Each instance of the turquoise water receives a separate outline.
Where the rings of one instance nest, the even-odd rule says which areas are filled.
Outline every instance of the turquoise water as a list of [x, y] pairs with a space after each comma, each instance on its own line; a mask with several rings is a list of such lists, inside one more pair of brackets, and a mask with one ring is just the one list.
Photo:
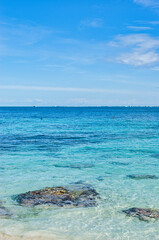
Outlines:
[[[69, 107], [29, 108], [4, 108], [0, 107], [0, 199], [5, 207], [9, 209], [13, 214], [12, 218], [4, 219], [0, 217], [0, 231], [10, 234], [21, 235], [32, 235], [37, 231], [66, 240], [140, 240], [159, 239], [159, 221], [140, 221], [138, 218], [128, 217], [121, 211], [133, 207], [143, 207], [159, 209], [159, 179], [154, 179], [138, 180], [130, 179], [126, 176], [130, 174], [153, 174], [159, 177], [159, 108], [108, 107], [74, 108]], [[84, 208], [72, 208], [42, 207], [39, 206], [31, 208], [20, 206], [15, 202], [13, 196], [25, 192], [55, 186], [66, 186], [78, 181], [82, 181], [91, 184], [100, 195], [96, 207]]]

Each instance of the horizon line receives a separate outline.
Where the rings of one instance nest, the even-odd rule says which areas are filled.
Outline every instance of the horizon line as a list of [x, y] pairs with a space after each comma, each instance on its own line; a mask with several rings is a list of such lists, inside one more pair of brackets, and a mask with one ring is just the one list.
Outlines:
[[80, 108], [83, 107], [81, 108], [93, 107], [91, 108], [95, 107], [93, 108], [98, 107], [127, 107], [125, 108], [134, 107], [157, 107], [158, 109], [159, 105], [158, 106], [154, 105], [112, 105], [114, 106], [101, 105], [97, 106], [99, 105], [94, 105], [88, 106], [90, 105], [86, 106], [88, 105], [84, 106], [80, 105], [79, 106], [73, 105], [75, 106], [67, 105], [69, 106], [59, 105], [55, 106], [53, 105], [49, 105], [43, 106], [44, 105], [39, 106], [41, 105], [36, 106], [38, 105], [34, 105], [22, 106], [24, 105], [18, 106], [19, 105], [9, 106], [11, 105], [5, 106], [3, 105], [2, 107], [0, 104], [0, 108], [3, 107], [23, 107], [36, 108], [45, 107], [43, 108], [47, 107], [51, 108], [66, 107], [70, 108], [73, 107], [77, 108], [80, 107]]

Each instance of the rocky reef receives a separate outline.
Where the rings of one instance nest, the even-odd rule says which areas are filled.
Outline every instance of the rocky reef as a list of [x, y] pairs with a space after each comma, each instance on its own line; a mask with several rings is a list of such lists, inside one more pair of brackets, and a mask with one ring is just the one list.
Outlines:
[[139, 208], [133, 207], [135, 208], [130, 208], [126, 210], [123, 210], [124, 214], [125, 212], [127, 216], [137, 217], [140, 220], [147, 221], [151, 219], [159, 219], [159, 210], [155, 210], [147, 208]]
[[19, 194], [13, 198], [21, 205], [29, 206], [44, 205], [48, 204], [49, 205], [53, 205], [59, 207], [66, 207], [64, 206], [73, 207], [89, 207], [94, 206], [96, 205], [96, 201], [98, 194], [94, 188], [93, 189], [91, 185], [84, 185], [79, 183], [72, 185], [67, 188], [61, 187], [53, 187], [42, 189], [43, 190], [30, 191], [23, 194]]
[[132, 175], [127, 175], [127, 177], [133, 179], [138, 180], [151, 179], [159, 179], [159, 177], [158, 177], [154, 175], [139, 174], [130, 174]]
[[12, 216], [12, 213], [5, 207], [1, 205], [1, 202], [0, 205], [0, 217], [3, 218], [8, 218]]

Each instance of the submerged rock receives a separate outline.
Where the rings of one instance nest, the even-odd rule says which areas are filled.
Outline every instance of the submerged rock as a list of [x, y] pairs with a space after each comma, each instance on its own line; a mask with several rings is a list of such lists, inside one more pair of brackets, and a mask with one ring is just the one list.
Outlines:
[[155, 176], [156, 175], [152, 175], [140, 174], [142, 175], [138, 174], [133, 174], [131, 175], [127, 175], [128, 178], [139, 180], [146, 179], [159, 179], [159, 177]]
[[96, 178], [98, 181], [103, 181], [104, 179], [104, 177], [100, 176]]
[[77, 164], [72, 164], [68, 165], [70, 164], [66, 165], [68, 164], [64, 165], [57, 164], [53, 165], [56, 167], [63, 168], [71, 168], [78, 169], [87, 168], [91, 168], [95, 166], [93, 164], [85, 163], [75, 163]]
[[159, 153], [154, 154], [150, 155], [154, 158], [155, 158], [159, 159]]
[[130, 164], [128, 163], [121, 162], [113, 161], [109, 163], [112, 163], [110, 164], [121, 166], [126, 166]]
[[8, 209], [3, 206], [0, 206], [0, 217], [5, 218], [7, 218], [12, 216], [12, 214]]
[[123, 210], [124, 214], [125, 212], [127, 216], [130, 216], [139, 218], [141, 220], [146, 221], [152, 219], [159, 219], [159, 210], [155, 210], [147, 208], [138, 208], [134, 207], [136, 208], [132, 208], [125, 210]]
[[74, 185], [73, 185], [67, 188], [59, 187], [46, 188], [41, 190], [33, 191], [22, 194], [16, 195], [15, 200], [21, 205], [29, 206], [44, 205], [44, 204], [53, 205], [59, 207], [69, 206], [70, 207], [77, 206], [86, 207], [95, 206], [96, 204], [96, 198], [98, 194], [95, 189], [94, 189], [88, 185], [84, 186], [86, 185], [77, 184], [76, 188]]

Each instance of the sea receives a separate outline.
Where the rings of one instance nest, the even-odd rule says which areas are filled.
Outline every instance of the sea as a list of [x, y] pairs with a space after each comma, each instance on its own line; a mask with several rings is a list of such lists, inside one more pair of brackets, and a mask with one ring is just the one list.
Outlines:
[[[47, 236], [59, 240], [159, 240], [159, 220], [155, 219], [143, 220], [138, 217], [128, 216], [122, 211], [132, 208], [144, 208], [159, 209], [159, 107], [0, 107], [0, 206], [10, 212], [11, 216], [0, 216], [0, 232], [15, 236], [33, 236], [38, 233], [47, 240]], [[99, 194], [95, 206], [87, 207], [61, 207], [48, 205], [31, 207], [19, 205], [15, 198], [19, 194], [48, 187], [65, 187], [78, 182], [91, 185]], [[156, 176], [145, 178], [130, 178], [137, 175], [142, 176]]]

